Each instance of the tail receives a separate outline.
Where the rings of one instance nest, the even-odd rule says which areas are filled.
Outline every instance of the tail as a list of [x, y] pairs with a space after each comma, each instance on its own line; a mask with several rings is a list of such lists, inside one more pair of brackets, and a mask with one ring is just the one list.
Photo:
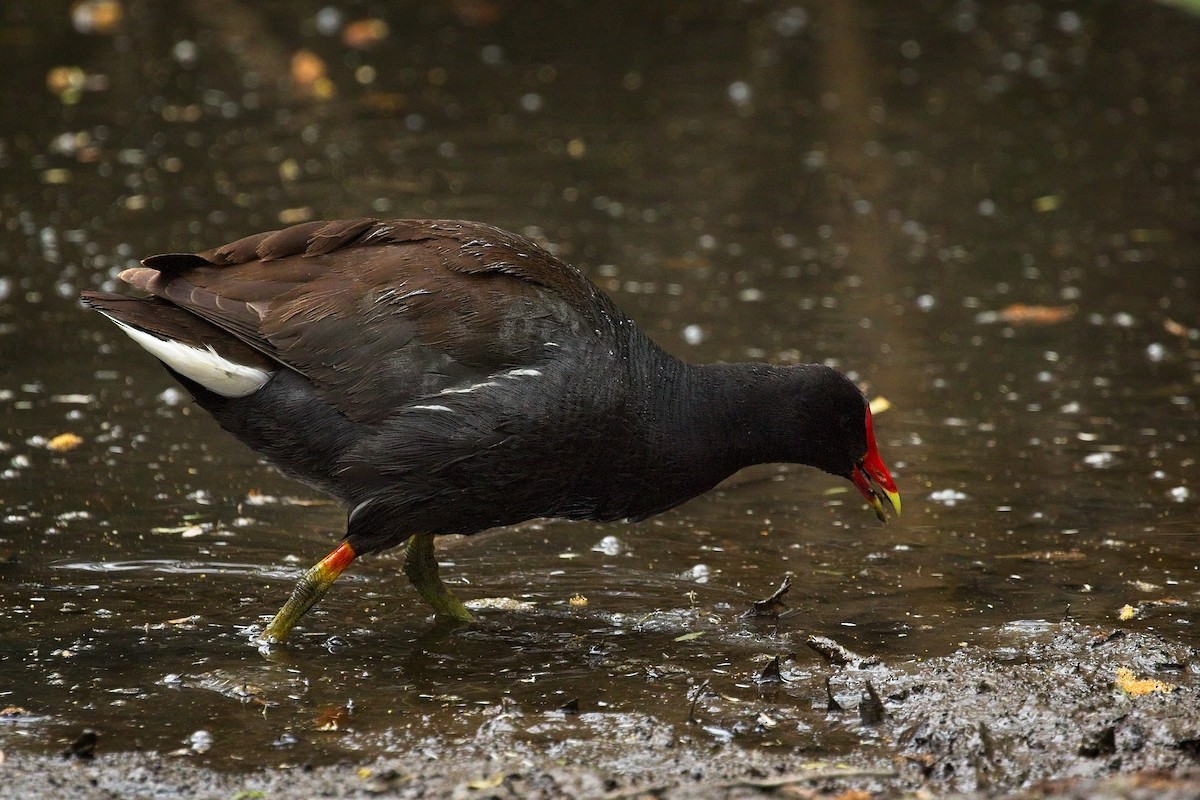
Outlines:
[[228, 333], [179, 307], [157, 297], [133, 297], [105, 292], [83, 291], [80, 297], [83, 304], [98, 311], [112, 321], [136, 342], [175, 372], [224, 397], [242, 397], [257, 391], [269, 380], [280, 365]]

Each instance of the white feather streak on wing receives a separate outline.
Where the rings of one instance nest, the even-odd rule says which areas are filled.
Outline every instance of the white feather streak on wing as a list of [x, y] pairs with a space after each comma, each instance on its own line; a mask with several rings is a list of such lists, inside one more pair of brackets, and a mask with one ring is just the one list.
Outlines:
[[444, 395], [447, 394], [463, 394], [498, 385], [495, 381], [484, 381], [461, 388], [449, 388], [441, 390], [438, 394]]
[[510, 370], [504, 373], [503, 377], [508, 378], [531, 377], [539, 377], [543, 374], [540, 370], [536, 369], [519, 368]]
[[213, 392], [226, 397], [243, 397], [254, 393], [269, 381], [273, 373], [263, 369], [237, 363], [219, 355], [210, 346], [196, 347], [172, 340], [161, 338], [126, 324], [110, 316], [106, 315], [134, 341], [173, 370], [198, 383]]
[[414, 405], [406, 407], [409, 410], [426, 410], [452, 412], [452, 409], [448, 406], [436, 404], [425, 404], [423, 405]]

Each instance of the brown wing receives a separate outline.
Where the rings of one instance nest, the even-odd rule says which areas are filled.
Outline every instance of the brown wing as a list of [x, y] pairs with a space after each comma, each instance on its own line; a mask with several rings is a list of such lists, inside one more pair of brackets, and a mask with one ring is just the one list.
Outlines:
[[580, 272], [524, 238], [479, 223], [413, 220], [386, 222], [362, 219], [309, 223], [246, 238], [199, 254], [154, 256], [120, 276], [129, 283], [165, 299], [223, 329], [263, 353], [310, 378], [329, 402], [354, 420], [378, 421], [402, 404], [448, 389], [474, 383], [499, 370], [531, 366], [612, 328], [619, 312]]

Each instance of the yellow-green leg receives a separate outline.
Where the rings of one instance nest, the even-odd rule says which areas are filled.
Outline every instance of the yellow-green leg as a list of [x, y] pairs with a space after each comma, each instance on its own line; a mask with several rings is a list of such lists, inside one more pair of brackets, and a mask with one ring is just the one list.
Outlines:
[[404, 556], [403, 570], [419, 593], [437, 614], [460, 622], [470, 622], [473, 618], [470, 612], [451, 592], [439, 577], [437, 561], [434, 556], [434, 536], [430, 534], [416, 534], [409, 539]]
[[339, 575], [357, 558], [357, 554], [347, 542], [342, 542], [334, 551], [304, 573], [289, 599], [273, 618], [267, 627], [259, 637], [259, 641], [267, 645], [283, 642], [293, 628], [310, 608], [325, 594]]

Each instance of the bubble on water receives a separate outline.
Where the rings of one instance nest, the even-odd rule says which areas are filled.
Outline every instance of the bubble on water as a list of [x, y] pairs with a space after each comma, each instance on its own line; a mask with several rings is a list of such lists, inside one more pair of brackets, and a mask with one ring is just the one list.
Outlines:
[[1131, 328], [1136, 324], [1135, 318], [1130, 314], [1126, 312], [1118, 312], [1112, 316], [1112, 323], [1120, 327]]
[[680, 577], [685, 580], [690, 580], [696, 583], [703, 584], [707, 583], [710, 579], [711, 571], [707, 565], [701, 563], [695, 565], [681, 574]]
[[727, 90], [730, 100], [736, 105], [742, 106], [748, 104], [752, 98], [752, 90], [749, 84], [743, 81], [735, 81], [729, 85]]
[[484, 45], [480, 52], [480, 57], [483, 62], [490, 66], [495, 66], [503, 63], [504, 54], [503, 49], [498, 45], [494, 44]]
[[534, 113], [540, 111], [544, 106], [544, 100], [540, 94], [534, 92], [530, 92], [523, 95], [520, 99], [520, 105], [523, 110], [529, 113]]
[[961, 502], [969, 499], [968, 495], [960, 491], [952, 489], [943, 489], [932, 492], [929, 496], [930, 501], [944, 505], [951, 508]]
[[174, 45], [172, 49], [172, 58], [179, 64], [184, 67], [192, 67], [196, 62], [198, 58], [199, 52], [195, 43], [189, 40], [181, 40]]
[[163, 404], [170, 407], [174, 407], [185, 401], [186, 397], [184, 392], [174, 387], [169, 387], [157, 395], [157, 399]]
[[1112, 466], [1116, 460], [1114, 455], [1109, 452], [1097, 452], [1086, 455], [1083, 460], [1086, 465], [1096, 468], [1106, 468]]
[[1073, 401], [1063, 405], [1059, 408], [1060, 413], [1069, 414], [1076, 414], [1080, 412], [1081, 408], [1080, 402]]
[[591, 548], [593, 551], [601, 553], [608, 556], [616, 556], [622, 553], [624, 549], [624, 545], [618, 537], [613, 535], [605, 536]]
[[197, 753], [204, 753], [211, 749], [213, 742], [213, 737], [211, 733], [203, 729], [194, 731], [186, 742], [191, 750]]
[[1149, 360], [1156, 363], [1164, 360], [1166, 356], [1166, 348], [1160, 343], [1155, 342], [1150, 344], [1146, 348], [1146, 355]]
[[936, 305], [936, 298], [933, 296], [928, 294], [924, 294], [916, 297], [916, 304], [919, 310], [927, 312], [933, 309]]
[[1079, 14], [1074, 11], [1064, 11], [1059, 14], [1057, 18], [1057, 25], [1060, 31], [1064, 33], [1073, 34], [1079, 32], [1082, 27], [1082, 20]]
[[323, 35], [327, 36], [331, 36], [337, 33], [342, 26], [343, 17], [341, 11], [337, 8], [332, 6], [328, 6], [321, 9], [316, 15], [315, 22], [317, 31]]
[[706, 334], [702, 326], [695, 324], [691, 324], [684, 327], [682, 332], [682, 336], [685, 342], [690, 345], [697, 345], [704, 341]]
[[978, 203], [977, 207], [977, 211], [979, 215], [987, 217], [993, 216], [996, 210], [996, 205], [993, 200], [985, 198]]
[[1181, 503], [1187, 501], [1192, 495], [1191, 490], [1185, 486], [1176, 486], [1169, 490], [1167, 494], [1173, 500]]
[[808, 23], [808, 12], [800, 6], [794, 6], [785, 10], [776, 18], [774, 26], [777, 33], [782, 36], [787, 37], [793, 36], [800, 32]]

